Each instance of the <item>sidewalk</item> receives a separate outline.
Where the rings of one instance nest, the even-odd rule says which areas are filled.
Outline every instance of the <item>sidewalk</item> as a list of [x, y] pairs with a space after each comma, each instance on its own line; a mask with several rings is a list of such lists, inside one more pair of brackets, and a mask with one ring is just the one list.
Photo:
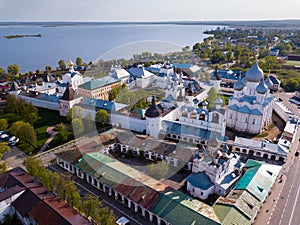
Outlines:
[[53, 127], [48, 127], [46, 131], [48, 134], [52, 134], [51, 135], [41, 148], [38, 153], [42, 153], [48, 146], [50, 142], [51, 142], [58, 132], [57, 131], [53, 131], [54, 127], [52, 126]]

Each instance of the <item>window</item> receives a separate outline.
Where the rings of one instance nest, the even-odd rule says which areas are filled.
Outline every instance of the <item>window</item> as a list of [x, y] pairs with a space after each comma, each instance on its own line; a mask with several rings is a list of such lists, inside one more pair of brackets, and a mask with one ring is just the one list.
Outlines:
[[216, 113], [214, 113], [212, 118], [212, 122], [215, 123], [219, 123], [219, 115]]
[[253, 123], [251, 124], [255, 124], [255, 119], [253, 119]]
[[248, 122], [248, 118], [246, 118], [245, 122], [247, 123]]

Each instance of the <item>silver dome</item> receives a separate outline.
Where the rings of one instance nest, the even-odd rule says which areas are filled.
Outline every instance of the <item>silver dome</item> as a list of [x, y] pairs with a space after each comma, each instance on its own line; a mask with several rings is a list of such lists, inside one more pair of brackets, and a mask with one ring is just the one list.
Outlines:
[[273, 86], [273, 83], [270, 78], [269, 75], [265, 81], [265, 83], [270, 90]]
[[244, 76], [241, 80], [242, 84], [245, 86], [247, 83], [247, 78], [245, 77]]
[[256, 88], [256, 92], [260, 94], [265, 94], [268, 90], [268, 88], [265, 83], [264, 80], [261, 80], [259, 84], [258, 84]]
[[202, 106], [207, 106], [208, 104], [207, 100], [206, 102], [205, 100], [203, 103], [202, 101]]
[[254, 82], [258, 82], [262, 80], [264, 76], [263, 77], [263, 72], [261, 68], [259, 67], [258, 62], [257, 60], [254, 65], [248, 70], [245, 77], [246, 77], [247, 81]]
[[234, 90], [236, 90], [241, 91], [244, 87], [244, 85], [241, 80], [240, 78], [236, 83], [235, 82], [233, 86]]
[[216, 104], [222, 104], [223, 102], [224, 101], [220, 98], [217, 98], [216, 100]]

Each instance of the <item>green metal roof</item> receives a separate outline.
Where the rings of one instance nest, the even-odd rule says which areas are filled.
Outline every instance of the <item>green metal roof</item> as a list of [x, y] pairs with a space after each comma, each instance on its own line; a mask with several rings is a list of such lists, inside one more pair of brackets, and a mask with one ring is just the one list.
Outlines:
[[251, 221], [246, 218], [246, 217], [235, 208], [231, 206], [223, 205], [219, 204], [215, 204], [213, 207], [216, 213], [220, 220], [222, 225], [251, 225]]
[[[175, 191], [168, 191], [163, 193], [158, 201], [151, 210], [160, 217], [164, 219], [172, 224], [181, 225], [210, 225], [221, 224], [217, 222], [218, 220], [211, 206], [209, 206], [182, 193], [182, 192], [173, 190]], [[209, 218], [215, 218], [213, 220]]]
[[[202, 225], [218, 224], [218, 219], [211, 207], [182, 193], [182, 192], [173, 190], [166, 185], [112, 158], [107, 155], [102, 154], [98, 152], [84, 154], [75, 166], [106, 184], [114, 188], [119, 187], [122, 183], [126, 184], [126, 180], [129, 178], [136, 181], [136, 187], [131, 192], [130, 196], [134, 198], [147, 193], [151, 194], [151, 190], [155, 190], [157, 193], [161, 193], [159, 198], [155, 199], [152, 199], [153, 203], [153, 207], [151, 207], [151, 211], [172, 224], [181, 225], [186, 225], [190, 224], [197, 225], [197, 224]], [[177, 218], [179, 214], [181, 218]], [[141, 189], [140, 187], [146, 187]]]
[[108, 76], [92, 80], [83, 84], [79, 85], [78, 88], [80, 88], [88, 90], [93, 90], [99, 88], [115, 83], [120, 82], [120, 80], [109, 76]]

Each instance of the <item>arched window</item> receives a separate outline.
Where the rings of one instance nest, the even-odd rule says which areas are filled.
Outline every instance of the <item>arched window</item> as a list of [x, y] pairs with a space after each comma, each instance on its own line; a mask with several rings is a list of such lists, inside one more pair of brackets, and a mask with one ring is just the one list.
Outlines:
[[200, 120], [204, 121], [205, 119], [205, 114], [203, 113], [202, 112], [199, 116], [199, 120]]
[[252, 124], [255, 124], [255, 120], [254, 118]]
[[214, 113], [212, 118], [212, 122], [215, 123], [219, 123], [219, 115], [216, 113]]
[[182, 113], [182, 117], [187, 117], [188, 113], [187, 111], [183, 111]]

